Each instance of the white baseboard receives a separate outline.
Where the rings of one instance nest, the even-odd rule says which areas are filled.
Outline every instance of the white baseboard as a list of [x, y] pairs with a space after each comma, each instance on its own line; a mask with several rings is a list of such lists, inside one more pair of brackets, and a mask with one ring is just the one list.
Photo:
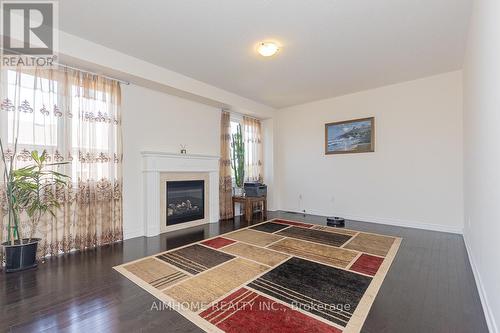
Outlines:
[[124, 230], [123, 235], [123, 239], [125, 240], [138, 237], [141, 237], [145, 235], [144, 230], [140, 230], [141, 229], [137, 230]]
[[452, 226], [433, 224], [420, 222], [389, 218], [362, 217], [349, 215], [345, 216], [344, 215], [340, 215], [347, 219], [382, 224], [419, 229], [459, 234], [463, 234], [463, 228], [456, 226]]
[[[435, 231], [452, 233], [459, 234], [463, 234], [463, 228], [458, 226], [452, 226], [433, 224], [426, 223], [415, 221], [411, 221], [399, 219], [389, 218], [372, 217], [360, 216], [345, 214], [339, 212], [335, 212], [330, 214], [325, 214], [324, 212], [314, 211], [309, 210], [305, 214], [310, 214], [324, 216], [341, 216], [346, 219], [351, 220], [366, 222], [411, 228], [428, 230]], [[303, 212], [286, 209], [282, 211], [286, 211], [303, 214]]]
[[499, 333], [498, 327], [496, 323], [495, 318], [492, 311], [488, 301], [487, 295], [482, 282], [481, 276], [479, 272], [475, 263], [474, 257], [471, 250], [469, 241], [466, 232], [463, 237], [467, 253], [468, 253], [469, 260], [473, 273], [478, 291], [480, 298], [483, 310], [488, 327], [489, 331], [492, 333]]

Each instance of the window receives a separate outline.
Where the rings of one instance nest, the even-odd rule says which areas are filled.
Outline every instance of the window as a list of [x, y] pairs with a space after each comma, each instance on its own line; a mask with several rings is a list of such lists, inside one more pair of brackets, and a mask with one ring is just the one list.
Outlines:
[[[245, 146], [244, 165], [245, 173], [244, 181], [262, 181], [263, 172], [262, 163], [261, 123], [260, 120], [254, 118], [246, 117], [240, 115], [232, 114], [231, 117], [231, 135], [237, 133], [237, 127], [241, 125], [241, 129]], [[235, 184], [234, 171], [231, 167], [231, 174], [233, 181], [233, 185]], [[231, 145], [230, 154], [231, 152], [231, 160], [233, 155], [233, 149]]]
[[2, 108], [0, 115], [2, 138], [12, 154], [16, 136], [18, 140], [16, 164], [29, 163], [31, 152], [35, 150], [41, 152], [46, 150], [50, 161], [56, 162], [69, 161], [68, 165], [61, 167], [66, 174], [71, 175], [74, 180], [112, 178], [118, 173], [115, 161], [121, 160], [121, 154], [117, 154], [120, 137], [118, 127], [118, 86], [116, 82], [83, 73], [43, 70], [24, 72], [6, 70], [1, 73], [7, 84], [2, 84]]
[[113, 151], [116, 147], [118, 139], [118, 132], [114, 130], [114, 126], [110, 126], [116, 119], [111, 116], [114, 113], [112, 109], [113, 105], [107, 102], [111, 100], [110, 92], [100, 91], [90, 91], [91, 98], [85, 96], [90, 95], [85, 91], [84, 87], [72, 85], [71, 104], [71, 111], [78, 116], [71, 117], [71, 146], [72, 156], [77, 157], [79, 163], [72, 163], [72, 174], [96, 179], [107, 178], [116, 173], [116, 169], [111, 171], [109, 168], [93, 168], [91, 164], [92, 162], [104, 163], [115, 158]]
[[[49, 92], [40, 89], [36, 89], [36, 86], [48, 87], [51, 82], [47, 79], [41, 79], [36, 82], [33, 75], [26, 74], [16, 75], [15, 71], [10, 70], [6, 72], [8, 77], [7, 93], [8, 99], [13, 103], [19, 100], [19, 112], [7, 112], [7, 123], [14, 126], [19, 116], [18, 143], [19, 147], [29, 147], [31, 151], [35, 149], [42, 150], [48, 146], [55, 147], [57, 144], [57, 139], [58, 125], [55, 117], [47, 117], [43, 112], [35, 112], [35, 110], [45, 110], [50, 114], [51, 97]], [[8, 128], [8, 143], [13, 144], [15, 139], [15, 128]], [[52, 82], [52, 89], [57, 97], [57, 82]], [[56, 100], [53, 105], [57, 104]], [[20, 80], [19, 85], [17, 80]]]
[[243, 135], [245, 143], [245, 179], [248, 181], [263, 181], [262, 151], [261, 128], [261, 121], [257, 119], [249, 117], [243, 117]]

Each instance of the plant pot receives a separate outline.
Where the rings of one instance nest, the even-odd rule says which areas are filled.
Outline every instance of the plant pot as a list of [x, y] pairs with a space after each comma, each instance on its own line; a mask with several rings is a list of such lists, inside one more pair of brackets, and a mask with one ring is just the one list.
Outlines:
[[234, 195], [237, 196], [243, 196], [244, 194], [244, 189], [240, 187], [234, 187]]
[[20, 244], [17, 240], [13, 246], [10, 242], [1, 243], [5, 250], [5, 259], [6, 263], [5, 270], [6, 273], [15, 272], [37, 267], [36, 255], [38, 246], [40, 239], [31, 239], [30, 243], [27, 243], [28, 239], [23, 239], [23, 244]]

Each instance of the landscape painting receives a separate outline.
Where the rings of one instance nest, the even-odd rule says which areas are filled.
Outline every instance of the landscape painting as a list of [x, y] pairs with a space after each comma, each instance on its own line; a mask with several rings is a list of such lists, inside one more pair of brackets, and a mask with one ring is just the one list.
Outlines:
[[351, 153], [374, 152], [374, 117], [366, 118], [330, 123], [325, 125], [325, 154], [336, 154]]

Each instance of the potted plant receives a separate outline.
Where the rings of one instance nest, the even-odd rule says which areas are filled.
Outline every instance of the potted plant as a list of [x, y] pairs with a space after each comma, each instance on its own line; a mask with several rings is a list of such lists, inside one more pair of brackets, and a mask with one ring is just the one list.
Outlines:
[[244, 143], [241, 129], [241, 125], [238, 124], [236, 133], [232, 134], [231, 146], [232, 150], [231, 166], [234, 172], [235, 178], [235, 195], [243, 195], [244, 175], [244, 165], [245, 147]]
[[[36, 150], [31, 153], [33, 164], [18, 169], [14, 169], [14, 159], [16, 155], [17, 139], [15, 144], [13, 157], [7, 162], [1, 140], [0, 146], [4, 171], [4, 178], [8, 209], [8, 241], [1, 244], [5, 249], [6, 272], [13, 272], [32, 268], [37, 266], [36, 257], [39, 239], [34, 237], [40, 220], [44, 215], [48, 213], [55, 217], [55, 211], [59, 206], [53, 190], [57, 186], [65, 186], [69, 177], [51, 169], [55, 166], [64, 164], [68, 162], [47, 163], [47, 154], [45, 150], [41, 155]], [[26, 212], [30, 226], [27, 237], [21, 229], [20, 219], [22, 211]]]

